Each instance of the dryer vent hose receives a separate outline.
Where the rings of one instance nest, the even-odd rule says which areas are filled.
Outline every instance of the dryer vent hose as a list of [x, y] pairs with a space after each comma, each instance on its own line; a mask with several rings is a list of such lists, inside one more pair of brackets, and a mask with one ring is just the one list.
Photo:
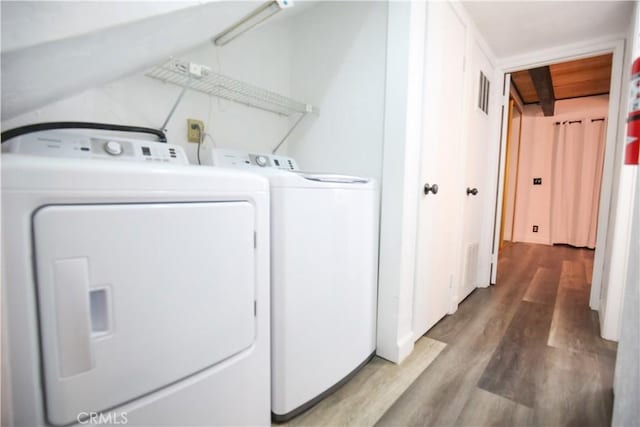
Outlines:
[[30, 133], [48, 130], [61, 129], [95, 129], [113, 131], [153, 134], [157, 137], [159, 142], [167, 143], [167, 139], [165, 133], [161, 130], [144, 127], [112, 124], [89, 122], [49, 122], [45, 123], [40, 123], [23, 126], [8, 130], [1, 133], [1, 142], [3, 143], [11, 138]]

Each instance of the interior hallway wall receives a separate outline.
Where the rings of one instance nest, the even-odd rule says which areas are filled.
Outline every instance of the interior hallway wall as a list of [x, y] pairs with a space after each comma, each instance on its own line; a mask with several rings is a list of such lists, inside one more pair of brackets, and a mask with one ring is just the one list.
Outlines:
[[[624, 289], [624, 300], [622, 310], [620, 340], [617, 353], [614, 386], [614, 405], [612, 426], [629, 426], [637, 423], [640, 418], [640, 370], [638, 359], [640, 352], [640, 334], [637, 327], [640, 323], [640, 198], [636, 194], [631, 223], [631, 234], [627, 264], [628, 268]], [[630, 169], [635, 169], [636, 180], [635, 184], [636, 188], [640, 188], [640, 173], [638, 173], [638, 166], [624, 166]]]
[[[629, 247], [626, 261], [627, 271], [625, 283], [621, 292], [623, 296], [620, 331], [620, 341], [618, 347], [614, 380], [614, 404], [612, 420], [612, 426], [628, 426], [638, 422], [640, 418], [640, 366], [638, 359], [640, 352], [640, 334], [637, 328], [640, 323], [640, 198], [638, 194], [640, 187], [640, 174], [637, 166], [624, 165], [625, 174], [630, 174], [635, 182], [635, 200], [630, 217], [630, 226]], [[640, 11], [635, 3], [633, 17], [629, 31], [629, 37], [627, 67], [640, 53]]]
[[353, 174], [381, 179], [386, 65], [387, 15], [388, 5], [384, 2], [325, 2], [295, 17], [291, 25], [291, 92], [294, 97], [319, 107], [320, 113], [306, 117], [284, 145], [282, 150], [296, 159], [303, 170]]
[[[598, 308], [602, 335], [606, 339], [616, 340], [620, 339], [621, 330], [625, 327], [635, 330], [638, 323], [622, 324], [622, 306], [628, 304], [625, 300], [628, 296], [624, 292], [624, 286], [629, 275], [637, 277], [638, 259], [631, 258], [631, 246], [634, 242], [632, 235], [633, 213], [634, 199], [638, 198], [637, 178], [638, 168], [624, 165], [624, 146], [626, 142], [626, 120], [629, 110], [629, 94], [632, 64], [640, 54], [640, 15], [637, 3], [634, 3], [634, 11], [628, 29], [623, 70], [621, 95], [619, 101], [620, 115], [617, 125], [618, 133], [616, 145], [610, 210], [605, 218], [609, 223], [606, 238], [605, 262], [601, 274], [601, 291], [591, 295], [590, 306]], [[635, 396], [630, 396], [631, 406], [637, 408], [638, 391], [636, 383]], [[623, 374], [624, 382], [637, 380], [629, 376], [630, 371], [628, 367]], [[624, 316], [637, 316], [637, 312], [629, 311]], [[630, 358], [637, 364], [637, 352]], [[618, 391], [617, 378], [614, 387]], [[594, 279], [596, 279], [596, 270], [594, 265]], [[626, 416], [631, 416], [628, 412]]]
[[[140, 74], [137, 74], [81, 93], [2, 122], [3, 130], [26, 124], [51, 121], [93, 121], [160, 128], [179, 94], [181, 89], [177, 86], [163, 83]], [[191, 162], [196, 163], [197, 144], [186, 142], [186, 118], [194, 118], [204, 121], [206, 131], [212, 134], [218, 146], [269, 152], [289, 129], [288, 118], [194, 91], [187, 91], [167, 126], [167, 135], [170, 142], [184, 147]], [[246, 33], [223, 47], [216, 47], [209, 41], [178, 57], [210, 66], [213, 70], [237, 79], [289, 96], [290, 92], [290, 42], [288, 21], [272, 23]], [[207, 139], [205, 149], [211, 147], [211, 141]]]
[[[530, 105], [524, 107], [523, 116], [516, 207], [514, 219], [514, 241], [545, 244], [551, 244], [550, 225], [552, 155], [553, 141], [553, 123], [557, 121], [586, 119], [607, 117], [609, 100], [608, 95], [590, 97], [556, 101], [555, 115], [551, 117], [544, 117], [539, 106]], [[542, 177], [542, 185], [533, 185], [533, 177]], [[538, 232], [534, 233], [532, 229], [532, 225], [538, 225]]]

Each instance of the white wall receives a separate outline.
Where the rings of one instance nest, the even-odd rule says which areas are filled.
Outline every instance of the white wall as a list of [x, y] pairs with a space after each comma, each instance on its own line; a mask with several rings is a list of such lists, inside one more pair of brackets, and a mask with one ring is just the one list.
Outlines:
[[[39, 122], [71, 120], [76, 121], [94, 121], [160, 128], [181, 91], [178, 86], [163, 83], [140, 74], [135, 75], [92, 89], [2, 122], [3, 130], [21, 125]], [[168, 141], [184, 146], [190, 161], [195, 164], [197, 144], [186, 142], [186, 118], [203, 119], [207, 132], [212, 134], [217, 144], [222, 147], [247, 149], [270, 152], [288, 129], [289, 121], [286, 117], [216, 98], [194, 91], [188, 91], [179, 105], [167, 127]], [[210, 41], [178, 57], [212, 66], [213, 70], [288, 96], [290, 89], [291, 64], [288, 23], [283, 22], [276, 25], [267, 25], [246, 34], [223, 47], [215, 47]], [[202, 154], [212, 145], [208, 139]]]
[[[628, 257], [626, 261], [627, 267], [627, 274], [623, 292], [624, 300], [621, 318], [621, 331], [617, 354], [614, 382], [614, 401], [612, 426], [627, 426], [636, 424], [640, 418], [640, 366], [638, 359], [640, 352], [640, 334], [637, 329], [640, 324], [640, 198], [637, 193], [640, 188], [640, 174], [637, 166], [626, 165], [622, 167], [635, 176], [635, 202], [632, 215]], [[629, 29], [629, 50], [628, 66], [640, 55], [640, 12], [637, 3], [634, 8], [634, 17]]]
[[[636, 424], [640, 418], [640, 370], [640, 364], [638, 360], [640, 353], [640, 334], [637, 329], [640, 322], [640, 198], [636, 193], [634, 210], [632, 215], [629, 253], [627, 260], [628, 269], [623, 292], [624, 298], [623, 309], [621, 317], [621, 325], [620, 340], [617, 351], [616, 365], [614, 385], [614, 404], [612, 426], [628, 426]], [[640, 174], [637, 166], [625, 166], [634, 170], [636, 177], [636, 188], [640, 188]]]
[[[308, 170], [353, 174], [381, 178], [384, 104], [386, 29], [387, 4], [382, 2], [328, 2], [311, 7], [306, 6], [296, 15], [266, 23], [222, 47], [217, 47], [208, 41], [178, 57], [211, 66], [215, 71], [319, 107], [320, 114], [308, 115], [279, 151], [296, 157], [301, 167]], [[111, 122], [160, 128], [180, 92], [180, 87], [161, 83], [138, 73], [101, 86], [93, 88], [3, 121], [3, 129], [37, 122], [66, 120]], [[270, 152], [288, 131], [296, 116], [288, 118], [188, 90], [167, 127], [169, 141], [184, 146], [191, 162], [196, 163], [196, 144], [186, 142], [186, 117], [205, 121], [205, 129], [221, 147]], [[212, 146], [208, 138], [201, 151], [202, 158]], [[67, 34], [55, 26], [50, 37], [55, 38], [57, 28], [62, 35]], [[69, 19], [73, 30], [75, 23], [72, 15]]]
[[423, 81], [426, 5], [422, 2], [390, 2], [388, 17], [386, 94], [385, 103], [382, 194], [379, 272], [377, 355], [398, 364], [412, 352], [414, 343], [412, 326], [418, 204], [418, 194], [415, 190], [419, 183], [422, 107], [422, 85]]
[[[637, 167], [624, 166], [624, 146], [626, 142], [626, 119], [628, 111], [628, 104], [630, 73], [633, 60], [640, 54], [639, 37], [638, 8], [635, 4], [634, 17], [629, 26], [624, 67], [622, 93], [620, 101], [620, 116], [618, 124], [619, 131], [616, 149], [614, 179], [610, 213], [608, 217], [609, 226], [606, 238], [607, 246], [606, 259], [602, 274], [602, 287], [600, 293], [599, 309], [601, 333], [604, 338], [615, 340], [620, 338], [622, 310], [624, 298], [624, 284], [628, 276], [628, 271], [634, 264], [637, 268], [638, 260], [629, 259], [629, 249], [632, 243], [631, 239], [633, 204], [638, 192], [636, 185]], [[592, 295], [591, 305], [593, 306], [593, 299], [598, 295]]]
[[308, 115], [281, 149], [295, 158], [303, 170], [343, 173], [381, 178], [385, 88], [387, 11], [387, 4], [383, 2], [325, 2], [291, 19], [291, 92], [293, 96], [320, 108], [319, 115]]
[[[550, 227], [551, 181], [553, 131], [553, 122], [568, 120], [576, 120], [607, 117], [608, 111], [608, 95], [602, 95], [593, 97], [556, 101], [555, 110], [555, 115], [551, 117], [544, 117], [539, 106], [530, 105], [525, 107], [523, 113], [522, 134], [518, 175], [518, 182], [513, 241], [547, 244], [551, 244]], [[542, 177], [542, 185], [532, 186], [533, 177]], [[533, 225], [539, 225], [539, 232], [535, 234], [532, 230]]]
[[[620, 340], [617, 353], [614, 386], [614, 404], [612, 426], [629, 426], [637, 423], [640, 418], [640, 370], [640, 364], [638, 360], [640, 353], [640, 334], [637, 329], [640, 324], [640, 198], [636, 192], [634, 209], [632, 214], [629, 252], [627, 260], [628, 269], [623, 292], [624, 300], [621, 318], [621, 325]], [[638, 166], [624, 166], [636, 174], [635, 186], [640, 189], [640, 173], [638, 173]]]

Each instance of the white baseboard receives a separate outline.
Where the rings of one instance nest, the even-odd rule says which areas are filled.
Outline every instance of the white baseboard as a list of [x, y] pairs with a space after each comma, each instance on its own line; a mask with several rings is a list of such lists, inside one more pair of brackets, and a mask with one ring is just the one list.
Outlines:
[[406, 335], [398, 340], [396, 344], [395, 348], [383, 350], [379, 348], [375, 351], [377, 356], [394, 363], [399, 364], [411, 354], [414, 348], [414, 339], [413, 332], [411, 332]]

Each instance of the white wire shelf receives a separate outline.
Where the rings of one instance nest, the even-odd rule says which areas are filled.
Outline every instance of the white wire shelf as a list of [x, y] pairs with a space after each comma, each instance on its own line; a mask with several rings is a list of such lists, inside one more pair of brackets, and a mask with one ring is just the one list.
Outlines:
[[189, 70], [189, 62], [173, 58], [168, 61], [151, 69], [146, 75], [155, 79], [207, 94], [243, 104], [252, 107], [282, 115], [288, 116], [294, 113], [303, 113], [318, 112], [316, 108], [309, 104], [302, 103], [281, 95], [203, 68], [202, 77], [195, 77]]

